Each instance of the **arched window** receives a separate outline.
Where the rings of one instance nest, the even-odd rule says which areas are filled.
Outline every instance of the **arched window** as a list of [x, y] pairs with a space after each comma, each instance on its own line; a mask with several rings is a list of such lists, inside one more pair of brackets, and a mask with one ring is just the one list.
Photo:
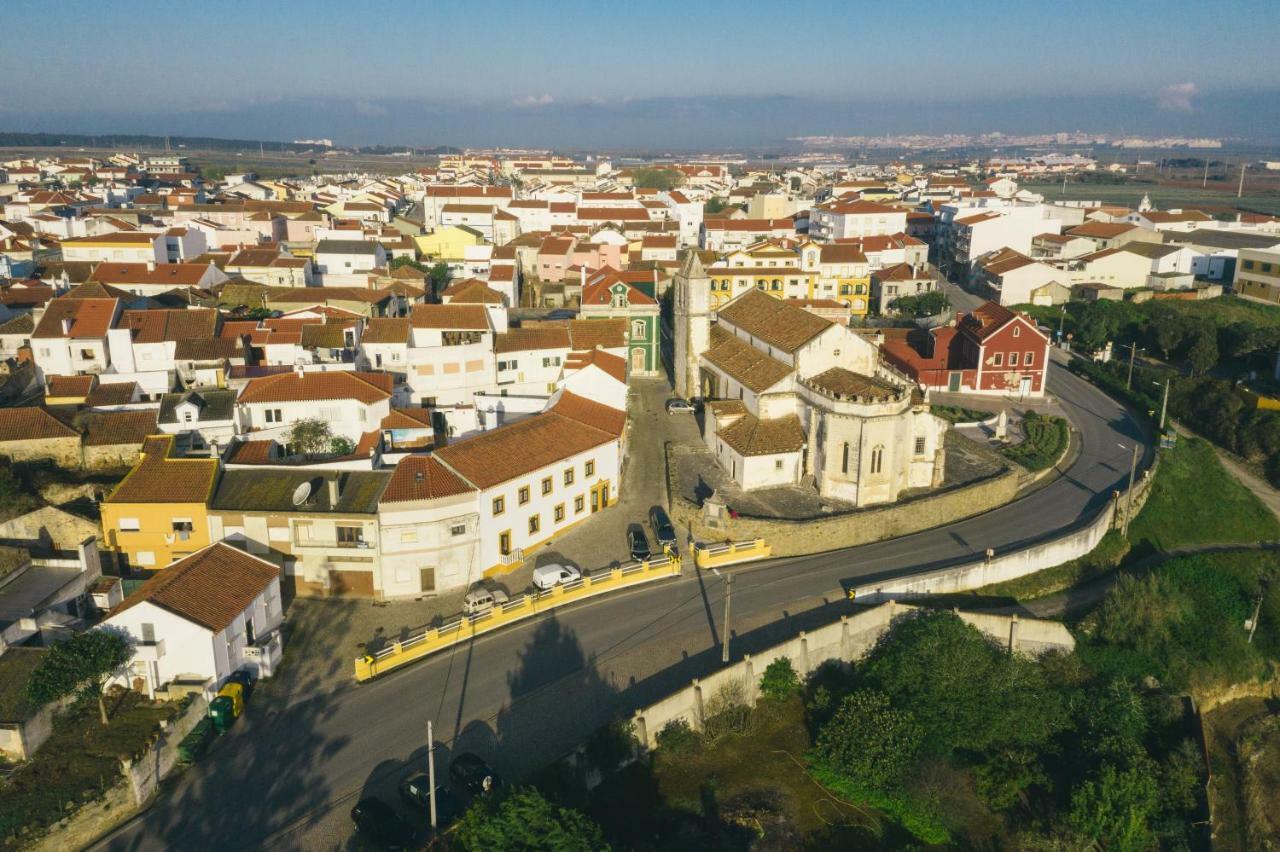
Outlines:
[[842, 473], [847, 475], [849, 462], [849, 451], [850, 447], [848, 442], [844, 442], [842, 453], [842, 465], [841, 467]]
[[881, 473], [883, 465], [884, 446], [878, 445], [872, 450], [871, 457], [871, 474], [877, 474]]

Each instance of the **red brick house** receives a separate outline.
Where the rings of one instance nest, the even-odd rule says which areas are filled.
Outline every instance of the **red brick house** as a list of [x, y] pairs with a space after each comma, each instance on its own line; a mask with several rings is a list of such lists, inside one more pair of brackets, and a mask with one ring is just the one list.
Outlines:
[[989, 301], [968, 314], [958, 314], [954, 325], [932, 329], [887, 329], [881, 349], [886, 360], [906, 373], [920, 385], [930, 390], [1026, 397], [1043, 396], [1045, 371], [1049, 355], [1049, 340], [1026, 315], [1016, 313], [994, 302]]

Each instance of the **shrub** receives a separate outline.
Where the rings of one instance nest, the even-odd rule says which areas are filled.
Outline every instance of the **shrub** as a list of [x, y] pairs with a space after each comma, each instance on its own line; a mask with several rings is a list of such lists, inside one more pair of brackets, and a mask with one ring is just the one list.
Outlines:
[[750, 710], [746, 701], [746, 690], [739, 680], [729, 680], [722, 685], [710, 699], [706, 701], [704, 708], [704, 736], [711, 742], [729, 734], [739, 733], [745, 730], [750, 717]]
[[699, 734], [683, 719], [674, 719], [666, 724], [656, 735], [657, 748], [676, 756], [692, 754], [701, 748], [702, 740]]
[[623, 720], [614, 720], [597, 729], [587, 742], [585, 749], [586, 757], [593, 767], [603, 773], [611, 772], [635, 753], [635, 739], [631, 723]]
[[760, 691], [766, 698], [776, 701], [783, 701], [798, 693], [800, 689], [800, 683], [799, 678], [789, 658], [785, 657], [780, 657], [767, 666], [760, 681]]
[[910, 711], [893, 708], [888, 696], [876, 690], [859, 690], [844, 698], [834, 716], [822, 727], [815, 745], [815, 753], [826, 766], [843, 776], [877, 790], [886, 791], [896, 789], [903, 780], [920, 749], [921, 731]]

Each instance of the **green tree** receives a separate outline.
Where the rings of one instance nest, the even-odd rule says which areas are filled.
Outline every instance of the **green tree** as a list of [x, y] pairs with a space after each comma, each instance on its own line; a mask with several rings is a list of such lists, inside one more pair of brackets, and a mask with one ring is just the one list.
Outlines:
[[725, 200], [717, 197], [710, 197], [704, 204], [704, 214], [713, 215], [718, 214], [726, 210], [729, 206]]
[[592, 852], [608, 848], [599, 826], [579, 811], [558, 806], [548, 801], [534, 788], [525, 787], [512, 790], [509, 794], [497, 800], [487, 799], [475, 803], [461, 819], [452, 837], [459, 849], [476, 852], [513, 852], [517, 850], [557, 852]]
[[1191, 343], [1187, 351], [1187, 360], [1194, 375], [1201, 375], [1207, 372], [1217, 365], [1219, 358], [1219, 351], [1217, 343], [1217, 336], [1213, 326], [1208, 324], [1200, 324], [1194, 328], [1191, 334]]
[[976, 629], [949, 612], [929, 612], [901, 622], [876, 645], [858, 672], [864, 685], [886, 692], [894, 706], [909, 708], [921, 726], [924, 751], [946, 757], [959, 750], [978, 754], [999, 747], [1041, 747], [1070, 723], [1058, 693], [1047, 685], [1042, 669], [1033, 660], [1009, 654]]
[[400, 256], [392, 259], [389, 263], [389, 268], [393, 270], [406, 267], [412, 268], [426, 275], [430, 273], [430, 267], [412, 258], [404, 256]]
[[335, 436], [330, 439], [328, 447], [328, 454], [335, 456], [344, 456], [351, 455], [355, 450], [355, 444], [348, 438], [344, 436]]
[[130, 644], [123, 633], [102, 629], [94, 629], [77, 634], [52, 646], [31, 674], [26, 687], [27, 696], [33, 704], [40, 706], [82, 690], [97, 699], [102, 724], [107, 725], [109, 721], [104, 694], [105, 685], [109, 678], [123, 667], [130, 657]]
[[888, 307], [893, 311], [902, 316], [917, 317], [925, 317], [932, 316], [942, 313], [950, 308], [950, 300], [944, 292], [935, 290], [924, 294], [902, 296], [892, 301]]
[[683, 184], [683, 176], [678, 170], [669, 168], [638, 168], [633, 175], [633, 185], [637, 188], [644, 188], [662, 191], [669, 191]]
[[829, 768], [853, 781], [876, 790], [892, 790], [902, 782], [920, 750], [921, 732], [911, 712], [893, 707], [888, 696], [879, 691], [863, 689], [846, 696], [833, 716], [821, 728], [815, 744], [815, 753]]
[[328, 451], [334, 438], [329, 423], [321, 418], [306, 418], [295, 422], [289, 430], [286, 441], [295, 451], [308, 456], [317, 455]]
[[789, 658], [785, 657], [779, 657], [767, 666], [762, 676], [760, 684], [760, 691], [765, 697], [778, 701], [784, 700], [799, 692], [801, 686], [799, 678]]
[[1077, 834], [1110, 849], [1135, 852], [1152, 848], [1154, 841], [1150, 826], [1150, 819], [1157, 806], [1158, 790], [1153, 766], [1133, 767], [1121, 770], [1108, 762], [1092, 777], [1079, 786], [1072, 794], [1069, 822]]
[[446, 289], [449, 283], [451, 275], [448, 265], [442, 262], [437, 262], [428, 269], [428, 276], [432, 294], [438, 298], [441, 293]]

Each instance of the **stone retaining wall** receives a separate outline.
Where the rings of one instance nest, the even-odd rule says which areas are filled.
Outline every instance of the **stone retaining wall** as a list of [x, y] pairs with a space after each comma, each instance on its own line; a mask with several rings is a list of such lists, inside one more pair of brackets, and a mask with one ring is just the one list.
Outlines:
[[675, 482], [671, 454], [667, 448], [667, 474], [672, 519], [679, 526], [688, 527], [696, 539], [707, 540], [765, 538], [772, 546], [774, 556], [783, 557], [804, 555], [846, 548], [907, 535], [981, 514], [1008, 503], [1015, 498], [1023, 481], [1023, 474], [1012, 466], [990, 477], [970, 484], [883, 506], [807, 520], [792, 520], [743, 517], [732, 520], [727, 530], [706, 525], [701, 508], [682, 496]]
[[[695, 730], [703, 729], [705, 705], [723, 689], [741, 687], [741, 693], [748, 705], [754, 705], [758, 696], [759, 681], [768, 665], [779, 658], [788, 658], [801, 679], [829, 660], [856, 661], [868, 652], [895, 621], [917, 608], [891, 601], [843, 618], [837, 622], [807, 633], [802, 632], [792, 639], [720, 670], [663, 699], [637, 711], [633, 720], [635, 737], [647, 748], [656, 747], [656, 735], [669, 723], [681, 719]], [[1034, 655], [1057, 649], [1069, 651], [1074, 648], [1074, 638], [1066, 627], [1058, 622], [1010, 616], [956, 611], [959, 617], [1013, 651]]]

